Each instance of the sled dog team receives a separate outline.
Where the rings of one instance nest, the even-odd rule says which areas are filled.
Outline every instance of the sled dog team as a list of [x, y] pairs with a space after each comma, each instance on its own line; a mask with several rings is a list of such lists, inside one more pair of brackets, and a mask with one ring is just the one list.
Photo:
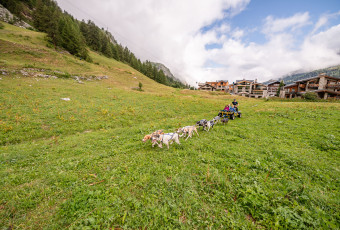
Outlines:
[[153, 148], [156, 144], [161, 148], [162, 148], [164, 143], [166, 145], [169, 150], [169, 145], [175, 142], [180, 145], [179, 138], [182, 137], [186, 137], [185, 141], [186, 140], [190, 137], [191, 138], [195, 132], [196, 133], [198, 137], [199, 135], [197, 129], [198, 129], [203, 126], [203, 130], [209, 132], [209, 131], [216, 123], [220, 122], [224, 124], [228, 123], [228, 118], [222, 118], [218, 116], [209, 121], [205, 119], [199, 120], [201, 121], [196, 122], [196, 124], [192, 126], [187, 126], [180, 128], [178, 128], [175, 132], [171, 133], [164, 133], [163, 130], [158, 130], [154, 132], [151, 134], [144, 136], [143, 140], [141, 141], [145, 142], [150, 139]]
[[[186, 141], [188, 138], [193, 136], [194, 132], [199, 136], [197, 130], [201, 127], [208, 132], [216, 123], [220, 122], [224, 124], [228, 124], [228, 117], [223, 117], [217, 116], [212, 119], [212, 120], [208, 121], [205, 119], [199, 120], [201, 121], [196, 122], [196, 124], [192, 126], [187, 126], [180, 128], [178, 128], [175, 132], [171, 133], [164, 133], [163, 130], [158, 130], [152, 133], [153, 134], [146, 135], [142, 141], [145, 142], [150, 139], [153, 148], [156, 144], [157, 144], [161, 149], [164, 143], [168, 148], [169, 150], [169, 145], [175, 142], [180, 145], [179, 138], [182, 137], [186, 137]], [[231, 111], [230, 108], [235, 109], [233, 110], [238, 111], [238, 103], [235, 98], [232, 103], [233, 107], [231, 105], [227, 105], [224, 109], [224, 111]]]

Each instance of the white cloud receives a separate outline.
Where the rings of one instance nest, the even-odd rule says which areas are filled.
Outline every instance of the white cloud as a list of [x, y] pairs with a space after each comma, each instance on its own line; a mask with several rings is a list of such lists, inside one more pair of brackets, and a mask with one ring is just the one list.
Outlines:
[[229, 32], [230, 32], [231, 28], [229, 24], [224, 23], [219, 26], [213, 29], [215, 30], [213, 31], [217, 31], [216, 32], [221, 34], [225, 34]]
[[234, 30], [231, 35], [232, 37], [233, 38], [237, 40], [242, 38], [244, 35], [244, 31], [238, 28]]
[[313, 30], [312, 33], [315, 33], [319, 29], [327, 24], [330, 19], [335, 18], [340, 15], [340, 10], [339, 12], [332, 14], [325, 14], [321, 16], [315, 25]]
[[310, 24], [309, 19], [309, 14], [310, 13], [307, 12], [303, 13], [298, 13], [292, 16], [293, 17], [286, 18], [274, 19], [274, 17], [272, 16], [267, 16], [265, 20], [265, 25], [263, 31], [266, 34], [270, 34], [275, 33], [282, 32], [286, 30], [291, 30], [293, 31], [297, 29], [307, 25]]
[[328, 21], [328, 17], [327, 16], [323, 16], [321, 17], [320, 17], [318, 21], [315, 25], [314, 29], [313, 29], [312, 33], [314, 33], [320, 28], [325, 25]]
[[[276, 18], [272, 16], [264, 16], [264, 23], [256, 28], [233, 28], [228, 22], [235, 15], [245, 9], [250, 0], [212, 0], [208, 1], [188, 0], [184, 1], [178, 0], [161, 1], [157, 0], [96, 0], [71, 0], [58, 0], [59, 5], [78, 18], [90, 19], [103, 27], [108, 27], [118, 41], [127, 46], [140, 58], [163, 63], [176, 75], [191, 84], [210, 80], [227, 79], [231, 82], [244, 77], [264, 81], [272, 78], [276, 78], [293, 71], [305, 69], [306, 70], [320, 68], [340, 63], [340, 56], [336, 54], [340, 47], [340, 25], [322, 30], [327, 20], [321, 18], [312, 28], [310, 33], [304, 33], [300, 31], [311, 26], [311, 19], [308, 12], [299, 13], [287, 18]], [[267, 40], [264, 44], [250, 43], [245, 43], [242, 39], [252, 32], [262, 31], [266, 36]], [[207, 44], [220, 44], [222, 48], [206, 49]], [[218, 25], [207, 31], [202, 32], [202, 28], [214, 24]]]

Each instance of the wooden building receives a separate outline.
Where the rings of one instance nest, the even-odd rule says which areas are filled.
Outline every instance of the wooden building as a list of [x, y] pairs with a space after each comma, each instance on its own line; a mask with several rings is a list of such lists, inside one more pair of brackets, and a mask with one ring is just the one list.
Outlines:
[[272, 82], [267, 85], [267, 95], [270, 97], [276, 96], [277, 93], [280, 86], [280, 81], [274, 81], [276, 82]]
[[248, 80], [242, 79], [244, 80], [237, 80], [235, 84], [234, 82], [233, 89], [233, 93], [240, 96], [249, 96], [252, 90], [252, 84], [255, 82], [252, 80]]
[[293, 98], [297, 96], [298, 87], [296, 83], [292, 83], [294, 84], [291, 84], [284, 86], [284, 92], [285, 92], [284, 94], [280, 94], [280, 97], [291, 98]]
[[242, 79], [244, 80], [237, 80], [236, 83], [233, 84], [233, 94], [235, 94], [241, 96], [251, 97], [256, 98], [260, 98], [267, 97], [267, 89], [266, 85], [257, 82], [257, 80], [248, 80]]
[[228, 92], [229, 90], [229, 84], [228, 80], [218, 80], [220, 81], [212, 82], [206, 82], [206, 84], [212, 85], [214, 87], [219, 91]]
[[285, 86], [285, 97], [288, 98], [299, 97], [308, 92], [313, 92], [317, 94], [319, 98], [325, 99], [332, 98], [340, 99], [340, 78], [332, 77], [333, 76], [328, 76], [325, 74], [321, 74], [316, 77], [314, 77], [297, 81], [293, 84], [288, 86]]
[[267, 97], [268, 93], [267, 95], [267, 86], [261, 83], [256, 83], [258, 82], [252, 84], [251, 94], [250, 92], [249, 97], [258, 98], [262, 98]]
[[229, 92], [229, 84], [228, 80], [219, 80], [221, 81], [211, 82], [199, 83], [199, 90], [212, 91], [218, 91]]
[[198, 90], [209, 91], [216, 91], [216, 88], [213, 86], [209, 84], [205, 83], [201, 84], [199, 84], [199, 86]]

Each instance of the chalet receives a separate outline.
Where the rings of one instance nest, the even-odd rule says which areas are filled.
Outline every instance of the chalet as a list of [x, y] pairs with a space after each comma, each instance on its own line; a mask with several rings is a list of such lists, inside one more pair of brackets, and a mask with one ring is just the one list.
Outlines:
[[252, 80], [248, 80], [242, 79], [244, 80], [237, 80], [235, 84], [234, 82], [233, 89], [233, 93], [237, 95], [244, 96], [249, 96], [250, 93], [251, 95], [252, 88], [252, 84], [256, 81]]
[[216, 91], [216, 87], [213, 86], [209, 84], [205, 83], [201, 84], [199, 84], [199, 86], [198, 90], [209, 91]]
[[280, 81], [274, 81], [276, 82], [272, 82], [267, 85], [267, 94], [269, 97], [276, 96], [277, 93], [280, 86]]
[[332, 77], [325, 74], [321, 74], [316, 77], [314, 77], [297, 81], [292, 85], [286, 86], [284, 87], [285, 91], [285, 93], [284, 97], [288, 98], [297, 97], [301, 96], [307, 92], [314, 92], [319, 96], [317, 97], [325, 99], [332, 98], [340, 99], [340, 78]]
[[199, 90], [214, 91], [219, 91], [228, 92], [229, 90], [229, 84], [228, 80], [219, 80], [221, 81], [211, 82], [199, 83]]
[[234, 85], [233, 84], [229, 84], [229, 92], [232, 93], [233, 91], [233, 87]]
[[256, 79], [254, 80], [248, 80], [242, 79], [244, 80], [237, 80], [236, 83], [233, 84], [233, 88], [232, 92], [237, 95], [242, 96], [257, 98], [260, 98], [267, 97], [267, 86], [261, 83], [258, 83]]
[[[284, 86], [284, 94], [280, 94], [280, 97], [291, 98], [295, 97], [299, 94], [297, 94], [298, 88], [296, 83], [292, 83], [294, 84], [291, 84]], [[300, 93], [299, 96], [301, 96]]]
[[211, 82], [207, 82], [205, 83], [215, 87], [218, 91], [222, 91], [227, 92], [229, 88], [229, 84], [228, 80], [224, 81], [226, 80], [219, 80], [221, 81]]
[[249, 97], [258, 98], [262, 98], [267, 97], [267, 86], [261, 83], [256, 83], [258, 82], [254, 83], [253, 83], [251, 87], [251, 94], [250, 92]]

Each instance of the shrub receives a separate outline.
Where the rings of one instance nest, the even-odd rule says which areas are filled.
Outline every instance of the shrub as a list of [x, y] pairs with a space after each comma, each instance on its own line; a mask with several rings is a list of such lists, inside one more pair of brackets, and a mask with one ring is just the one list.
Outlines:
[[317, 94], [313, 92], [308, 92], [304, 94], [303, 97], [305, 100], [314, 101], [316, 101], [318, 98]]

